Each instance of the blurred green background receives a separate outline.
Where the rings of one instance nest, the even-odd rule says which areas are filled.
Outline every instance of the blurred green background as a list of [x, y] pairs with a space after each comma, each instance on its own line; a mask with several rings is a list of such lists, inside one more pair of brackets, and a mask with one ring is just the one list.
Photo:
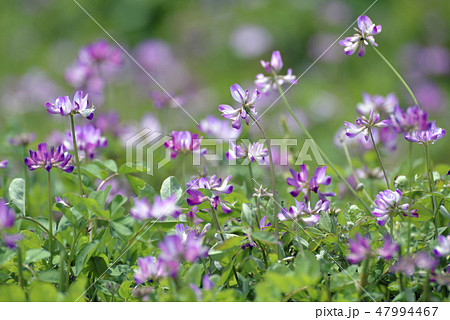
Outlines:
[[[78, 0], [79, 4], [134, 57], [139, 43], [151, 39], [161, 41], [170, 49], [177, 65], [166, 70], [147, 70], [169, 91], [181, 94], [189, 93], [184, 107], [198, 121], [208, 114], [220, 115], [217, 109], [218, 104], [232, 104], [228, 86], [238, 82], [245, 88], [253, 87], [255, 75], [263, 71], [259, 61], [270, 59], [272, 50], [280, 50], [284, 61], [284, 69], [293, 68], [293, 73], [300, 76], [335, 40], [354, 34], [352, 29], [341, 35], [361, 13], [374, 2], [368, 0], [336, 1], [314, 0], [249, 0], [245, 1], [127, 0], [104, 1], [96, 0]], [[46, 114], [44, 103], [62, 95], [72, 95], [74, 91], [64, 80], [65, 69], [74, 62], [80, 48], [99, 39], [112, 41], [98, 25], [72, 0], [17, 0], [2, 2], [0, 13], [0, 34], [1, 134], [0, 160], [14, 154], [19, 162], [21, 153], [12, 149], [6, 140], [10, 137], [23, 131], [35, 131], [38, 137], [32, 146], [36, 146], [54, 130], [64, 131], [67, 127], [67, 119]], [[450, 2], [434, 0], [380, 0], [366, 13], [375, 23], [383, 25], [383, 32], [375, 37], [380, 50], [398, 69], [416, 93], [421, 106], [430, 113], [429, 119], [436, 119], [439, 127], [450, 128], [448, 101], [450, 64], [449, 59], [449, 30]], [[396, 77], [369, 47], [365, 57], [347, 56], [337, 43], [302, 76], [298, 84], [290, 89], [287, 96], [292, 105], [298, 109], [316, 138], [338, 163], [345, 165], [343, 154], [333, 145], [333, 137], [344, 121], [354, 122], [356, 116], [355, 105], [362, 100], [362, 92], [385, 95], [395, 91], [403, 108], [411, 105], [412, 101]], [[147, 112], [157, 112], [148, 96], [149, 90], [156, 87], [147, 77], [126, 55], [124, 71], [107, 86], [103, 103], [97, 104], [97, 112], [116, 110], [121, 116], [121, 122], [137, 121]], [[287, 113], [279, 100], [262, 119], [262, 124], [273, 137], [283, 136], [279, 118]], [[166, 128], [196, 130], [196, 124], [180, 110], [172, 109], [163, 119]], [[435, 164], [448, 161], [450, 138], [446, 137], [430, 149]], [[395, 163], [405, 158], [406, 143], [399, 137], [397, 150], [389, 154], [388, 162]], [[291, 135], [301, 138], [301, 134], [292, 122]], [[277, 96], [272, 96], [259, 107], [261, 111]], [[34, 81], [23, 81], [30, 74], [35, 76]], [[180, 77], [186, 82], [180, 84]]]

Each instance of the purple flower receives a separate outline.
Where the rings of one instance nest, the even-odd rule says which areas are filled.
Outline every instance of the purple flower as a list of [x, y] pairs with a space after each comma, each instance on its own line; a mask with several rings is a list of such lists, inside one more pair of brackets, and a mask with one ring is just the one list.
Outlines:
[[325, 175], [327, 167], [317, 167], [311, 179], [309, 179], [307, 169], [305, 164], [302, 164], [298, 173], [291, 169], [290, 170], [292, 177], [287, 178], [287, 184], [296, 188], [289, 193], [294, 197], [297, 197], [301, 191], [304, 195], [304, 200], [309, 201], [308, 196], [311, 190], [312, 191], [318, 194], [320, 200], [325, 201], [327, 196], [335, 196], [336, 194], [332, 192], [328, 193], [323, 193], [318, 190], [320, 185], [329, 185], [331, 181], [331, 177]]
[[15, 218], [15, 214], [13, 210], [8, 207], [6, 200], [2, 199], [0, 199], [0, 229], [2, 229], [11, 228], [14, 224]]
[[8, 162], [8, 160], [2, 160], [4, 161], [0, 161], [0, 169], [4, 169], [7, 168]]
[[376, 206], [372, 212], [372, 213], [377, 219], [379, 225], [384, 226], [388, 219], [391, 213], [402, 213], [406, 218], [408, 215], [408, 211], [411, 217], [418, 217], [417, 210], [413, 210], [409, 211], [409, 204], [400, 204], [402, 197], [402, 192], [396, 188], [395, 192], [391, 190], [387, 189], [387, 190], [380, 192], [377, 196], [375, 200], [375, 204]]
[[148, 280], [158, 280], [167, 276], [164, 264], [160, 258], [156, 259], [152, 256], [148, 256], [144, 258], [139, 258], [137, 264], [138, 262], [139, 269], [135, 270], [133, 277], [137, 285], [144, 283]]
[[23, 235], [21, 234], [9, 234], [5, 233], [4, 235], [3, 233], [3, 240], [6, 246], [10, 248], [11, 249], [15, 249], [17, 245], [17, 242], [23, 239]]
[[358, 234], [355, 235], [355, 240], [350, 240], [350, 252], [348, 256], [347, 254], [347, 258], [351, 264], [356, 264], [365, 259], [368, 258], [371, 252], [371, 246], [369, 237], [362, 237]]
[[278, 74], [281, 70], [283, 66], [281, 55], [279, 51], [274, 51], [272, 54], [271, 60], [272, 61], [268, 62], [261, 60], [261, 64], [265, 70], [269, 75], [268, 77], [261, 73], [256, 76], [255, 85], [264, 93], [266, 93], [273, 89], [274, 90], [278, 89], [277, 83], [281, 86], [285, 83], [297, 84], [296, 76], [292, 74], [292, 69], [289, 68], [286, 75], [280, 75]]
[[392, 267], [392, 271], [395, 272], [402, 272], [406, 274], [404, 275], [410, 276], [414, 273], [416, 266], [415, 262], [413, 258], [409, 256], [405, 256], [407, 257], [400, 257], [398, 261]]
[[373, 110], [370, 110], [369, 117], [364, 116], [358, 117], [354, 125], [353, 123], [345, 122], [346, 127], [347, 125], [346, 135], [350, 138], [357, 136], [362, 132], [367, 142], [369, 135], [369, 128], [380, 128], [388, 126], [389, 122], [386, 120], [379, 121], [380, 117], [378, 114], [374, 114]]
[[256, 161], [258, 164], [263, 165], [265, 164], [266, 157], [268, 157], [268, 149], [263, 146], [265, 145], [260, 143], [256, 142], [249, 144], [248, 149], [243, 142], [241, 145], [237, 145], [232, 141], [230, 144], [230, 148], [225, 157], [229, 160], [248, 158], [252, 162]]
[[414, 106], [407, 108], [406, 113], [403, 109], [398, 106], [395, 106], [393, 114], [391, 114], [390, 119], [390, 126], [398, 133], [405, 133], [413, 131], [421, 131], [426, 130], [432, 125], [427, 119], [427, 113], [423, 110], [419, 109], [418, 106]]
[[242, 125], [242, 121], [243, 119], [248, 126], [250, 116], [247, 114], [249, 113], [254, 116], [257, 114], [255, 110], [254, 104], [259, 100], [261, 96], [260, 92], [256, 89], [250, 96], [249, 90], [245, 91], [237, 84], [235, 84], [230, 87], [230, 91], [232, 96], [234, 100], [241, 104], [241, 108], [235, 109], [228, 105], [219, 105], [219, 111], [222, 112], [222, 116], [228, 119], [234, 120], [232, 124], [232, 127], [239, 130]]
[[37, 151], [29, 150], [30, 154], [30, 157], [25, 158], [24, 162], [28, 167], [30, 171], [32, 171], [41, 168], [45, 168], [49, 173], [52, 167], [57, 167], [64, 171], [69, 173], [73, 171], [74, 166], [69, 163], [72, 157], [67, 151], [66, 153], [64, 146], [59, 146], [55, 149], [54, 145], [49, 150], [46, 143], [40, 143]]
[[160, 196], [155, 196], [153, 200], [153, 204], [152, 206], [146, 198], [138, 199], [137, 198], [133, 199], [133, 206], [130, 212], [130, 216], [137, 220], [153, 219], [162, 220], [167, 216], [172, 216], [176, 218], [180, 213], [181, 209], [176, 205], [176, 195], [172, 195], [164, 200], [159, 197]]
[[442, 139], [445, 135], [445, 130], [441, 128], [437, 128], [436, 126], [436, 122], [434, 120], [431, 124], [430, 128], [425, 130], [419, 131], [415, 131], [408, 133], [404, 133], [404, 138], [408, 141], [412, 142], [416, 142], [423, 145], [433, 144], [438, 140]]
[[109, 67], [120, 67], [123, 63], [123, 58], [120, 48], [110, 45], [107, 41], [103, 40], [99, 40], [88, 45], [84, 47], [79, 51], [78, 58], [78, 62], [84, 65], [101, 65], [102, 67], [106, 65]]
[[94, 127], [95, 127], [101, 130], [101, 132], [110, 132], [114, 134], [115, 136], [118, 133], [119, 119], [117, 112], [113, 111], [108, 111], [110, 112], [101, 113], [97, 114], [95, 118], [92, 123], [93, 123]]
[[399, 246], [394, 242], [392, 240], [389, 236], [390, 235], [386, 235], [384, 241], [384, 243], [382, 247], [378, 249], [378, 253], [383, 259], [388, 260], [392, 259], [392, 258], [399, 250]]
[[[90, 124], [88, 124], [81, 127], [75, 125], [75, 133], [77, 144], [78, 149], [84, 151], [89, 159], [93, 159], [96, 153], [96, 148], [105, 148], [107, 145], [107, 139], [101, 135], [101, 130], [97, 128]], [[67, 137], [64, 141], [64, 146], [69, 150], [73, 150], [73, 143], [72, 132], [68, 132]]]
[[263, 231], [270, 226], [271, 226], [271, 223], [269, 222], [266, 223], [267, 216], [263, 216], [260, 221], [259, 223], [259, 227], [261, 231]]
[[447, 236], [439, 235], [437, 238], [439, 245], [438, 245], [433, 249], [433, 253], [438, 257], [443, 257], [447, 256], [450, 252], [450, 235]]
[[417, 267], [421, 269], [425, 269], [429, 270], [429, 269], [433, 270], [439, 263], [439, 261], [435, 258], [431, 256], [428, 252], [420, 252], [415, 255], [414, 260], [415, 263]]
[[54, 104], [49, 103], [45, 103], [48, 113], [55, 114], [60, 114], [63, 116], [73, 115], [76, 114], [80, 114], [89, 120], [93, 119], [95, 109], [94, 106], [90, 106], [87, 93], [83, 98], [83, 91], [77, 91], [74, 96], [73, 101], [67, 96], [57, 98]]
[[206, 118], [201, 120], [198, 127], [199, 131], [215, 138], [227, 140], [230, 139], [236, 139], [241, 135], [242, 129], [238, 130], [234, 128], [230, 130], [229, 127], [229, 122], [226, 120], [221, 120], [215, 116], [209, 114]]
[[316, 204], [314, 208], [311, 208], [311, 201], [307, 205], [303, 202], [300, 202], [295, 199], [295, 206], [291, 206], [288, 211], [282, 207], [282, 212], [278, 214], [278, 218], [282, 221], [291, 220], [302, 221], [306, 226], [311, 226], [317, 223], [320, 219], [320, 212], [326, 212], [329, 208], [329, 201], [325, 201], [319, 200]]
[[375, 113], [386, 114], [391, 114], [394, 110], [395, 107], [398, 107], [398, 100], [394, 93], [391, 93], [384, 97], [380, 95], [374, 95], [372, 96], [366, 93], [363, 93], [363, 103], [358, 103], [356, 109], [359, 114], [364, 115], [368, 115], [372, 109]]
[[21, 134], [9, 139], [9, 143], [14, 146], [26, 146], [31, 143], [35, 140], [36, 136], [35, 134], [31, 132], [32, 133], [25, 133]]
[[171, 136], [171, 140], [169, 140], [164, 143], [164, 148], [171, 150], [171, 158], [173, 159], [177, 157], [180, 152], [184, 154], [191, 151], [200, 151], [201, 154], [205, 154], [206, 150], [200, 150], [200, 146], [202, 139], [198, 134], [193, 134], [188, 131], [172, 131]]
[[365, 15], [358, 17], [357, 24], [358, 22], [358, 28], [354, 28], [356, 32], [352, 37], [346, 37], [345, 40], [340, 41], [339, 44], [344, 47], [344, 52], [348, 55], [352, 55], [359, 47], [358, 56], [361, 57], [365, 55], [365, 46], [372, 45], [378, 47], [373, 36], [381, 32], [382, 26], [380, 25], [376, 26], [371, 20], [370, 18]]

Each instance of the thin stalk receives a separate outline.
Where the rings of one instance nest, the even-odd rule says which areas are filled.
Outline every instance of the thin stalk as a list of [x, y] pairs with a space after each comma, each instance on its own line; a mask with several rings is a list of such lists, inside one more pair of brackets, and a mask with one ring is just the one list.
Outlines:
[[361, 274], [360, 275], [358, 292], [359, 292], [360, 299], [362, 299], [363, 288], [366, 286], [368, 277], [368, 269], [370, 258], [366, 258], [363, 263], [362, 270]]
[[49, 242], [50, 260], [50, 265], [52, 265], [53, 255], [53, 246], [52, 248], [53, 240], [53, 226], [52, 205], [51, 184], [51, 176], [50, 171], [47, 172], [48, 182], [48, 211], [49, 227], [48, 232], [49, 230], [48, 238]]
[[[24, 216], [26, 216], [28, 211], [29, 206], [28, 202], [29, 196], [29, 182], [28, 167], [24, 164], [23, 169], [24, 167], [24, 172], [25, 190], [25, 195], [24, 212]], [[23, 149], [24, 157], [25, 159], [27, 156], [27, 146], [25, 145], [23, 145]]]
[[[430, 163], [429, 159], [428, 146], [424, 143], [426, 157], [427, 173], [429, 187], [430, 193], [433, 193], [433, 183], [431, 179], [432, 175]], [[435, 230], [435, 238], [437, 238], [438, 234], [437, 220], [438, 216], [437, 217], [435, 198], [436, 197], [432, 196], [432, 205], [434, 218]]]
[[274, 201], [274, 210], [273, 217], [276, 236], [277, 241], [276, 248], [277, 254], [279, 261], [281, 258], [281, 253], [279, 247], [278, 241], [279, 235], [279, 228], [277, 214], [277, 193], [276, 189], [274, 169], [272, 152], [271, 151], [270, 141], [267, 136], [265, 132], [259, 123], [252, 114], [252, 113], [249, 112], [248, 114], [258, 127], [266, 141], [266, 143], [269, 155], [270, 166], [270, 170], [272, 189]]
[[[213, 207], [211, 207], [212, 216], [213, 218], [216, 230], [219, 234], [223, 242], [225, 242], [225, 239], [220, 227], [220, 225], [215, 211]], [[236, 270], [234, 264], [232, 268], [233, 270], [234, 276], [237, 283], [239, 286], [239, 282]]]
[[390, 215], [390, 236], [392, 240], [394, 239], [393, 236], [394, 222], [393, 215]]
[[17, 248], [18, 266], [18, 280], [19, 286], [21, 286], [23, 290], [25, 287], [25, 285], [23, 273], [23, 262], [21, 248], [19, 247]]
[[374, 50], [389, 67], [394, 73], [398, 78], [406, 89], [412, 98], [415, 104], [420, 108], [419, 104], [415, 96], [410, 88], [406, 82], [399, 73], [392, 65], [381, 53], [376, 47], [372, 45], [372, 47]]
[[75, 159], [76, 163], [78, 179], [78, 191], [81, 196], [83, 195], [83, 189], [81, 177], [81, 169], [80, 164], [76, 139], [75, 128], [73, 115], [71, 113], [70, 118], [71, 122], [72, 136], [74, 152]]
[[297, 237], [298, 244], [300, 251], [302, 257], [306, 256], [304, 255], [304, 251], [303, 246], [300, 240], [299, 221], [298, 223], [298, 221], [294, 221], [296, 222], [295, 225]]
[[182, 183], [185, 187], [186, 185], [186, 166], [185, 164], [186, 160], [186, 156], [187, 155], [183, 154], [182, 161]]
[[336, 167], [327, 156], [323, 150], [321, 149], [307, 129], [301, 123], [293, 111], [282, 90], [281, 86], [276, 82], [275, 82], [282, 98], [289, 112], [296, 122], [299, 127], [300, 127], [307, 137], [313, 141], [319, 152], [335, 173], [338, 177], [362, 204], [368, 213], [372, 213], [369, 207], [365, 202], [352, 187], [347, 181], [343, 175], [338, 171]]
[[424, 300], [425, 302], [429, 302], [430, 300], [430, 270], [427, 270], [426, 277], [425, 276], [423, 287], [424, 285]]
[[251, 188], [250, 193], [250, 197], [253, 193], [255, 188], [255, 184], [254, 179], [252, 167], [252, 162], [250, 161], [248, 165], [249, 170], [249, 174], [251, 182], [250, 187]]
[[377, 147], [374, 139], [373, 136], [371, 128], [369, 126], [368, 131], [369, 129], [369, 134], [371, 138], [372, 143], [376, 152], [379, 162], [383, 172], [387, 187], [388, 190], [390, 187], [390, 185], [387, 174], [386, 173], [382, 160]]
[[409, 199], [408, 220], [407, 242], [407, 253], [408, 255], [410, 250], [411, 234], [411, 213], [410, 215], [411, 207], [411, 198], [412, 192], [411, 194], [412, 189], [413, 171], [413, 162], [412, 153], [413, 145], [410, 141], [408, 150], [409, 154], [409, 187], [410, 195]]

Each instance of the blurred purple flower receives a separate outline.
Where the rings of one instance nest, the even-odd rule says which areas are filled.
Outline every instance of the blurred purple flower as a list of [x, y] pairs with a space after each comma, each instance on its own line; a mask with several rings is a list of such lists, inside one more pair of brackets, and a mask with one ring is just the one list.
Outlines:
[[15, 219], [15, 214], [13, 210], [9, 208], [5, 199], [0, 199], [0, 230], [3, 229], [10, 228], [14, 225]]
[[[81, 127], [75, 125], [75, 133], [77, 142], [77, 146], [79, 150], [84, 151], [86, 155], [89, 159], [93, 159], [96, 153], [96, 149], [101, 148], [105, 148], [107, 145], [107, 139], [101, 135], [101, 130], [97, 128], [90, 124], [88, 124]], [[72, 132], [68, 132], [66, 138], [64, 142], [64, 146], [69, 150], [73, 150], [73, 143]]]
[[252, 164], [255, 160], [259, 165], [264, 165], [266, 162], [266, 157], [268, 157], [268, 149], [264, 147], [264, 145], [257, 142], [251, 143], [247, 149], [244, 143], [237, 145], [231, 140], [229, 150], [226, 154], [226, 158], [229, 160], [241, 159], [248, 158]]
[[368, 258], [371, 252], [371, 245], [369, 237], [362, 237], [357, 233], [355, 236], [355, 240], [350, 239], [352, 240], [349, 241], [350, 245], [350, 252], [347, 256], [347, 258], [351, 264], [356, 264], [365, 259]]
[[261, 26], [255, 25], [239, 25], [233, 32], [230, 38], [230, 46], [238, 56], [245, 58], [251, 58], [259, 56], [264, 53], [272, 42], [271, 36], [266, 29]]
[[357, 117], [355, 124], [347, 122], [344, 123], [347, 127], [346, 134], [349, 138], [353, 138], [357, 136], [361, 133], [364, 135], [366, 141], [368, 141], [369, 135], [369, 129], [374, 128], [382, 128], [388, 126], [389, 122], [388, 120], [379, 121], [380, 117], [377, 113], [374, 116], [373, 110], [371, 110], [368, 118], [365, 116]]
[[373, 169], [369, 169], [365, 164], [362, 169], [359, 168], [355, 170], [355, 172], [358, 178], [361, 179], [382, 179], [383, 177], [383, 173], [380, 167], [377, 167]]
[[72, 155], [65, 151], [65, 149], [62, 145], [55, 148], [53, 145], [49, 150], [46, 143], [40, 143], [37, 151], [29, 150], [30, 154], [30, 157], [25, 158], [24, 162], [28, 167], [30, 171], [32, 171], [41, 168], [45, 168], [49, 173], [52, 167], [57, 167], [64, 171], [69, 173], [73, 171], [74, 167], [70, 162]]
[[156, 259], [152, 256], [148, 256], [144, 258], [139, 258], [137, 264], [138, 262], [139, 269], [135, 270], [133, 277], [137, 285], [145, 283], [148, 280], [158, 280], [167, 276], [164, 264], [160, 258]]
[[173, 159], [177, 157], [180, 152], [184, 154], [193, 151], [198, 151], [202, 154], [206, 153], [205, 149], [200, 150], [200, 145], [203, 138], [196, 134], [191, 133], [188, 131], [172, 131], [171, 136], [171, 140], [166, 141], [164, 144], [164, 148], [171, 150], [171, 158]]
[[6, 246], [10, 248], [11, 249], [15, 249], [17, 246], [17, 242], [23, 239], [25, 237], [21, 234], [9, 234], [5, 233], [4, 235], [3, 233], [3, 240]]
[[447, 236], [439, 235], [437, 238], [439, 245], [438, 245], [433, 249], [433, 253], [438, 257], [446, 257], [450, 252], [450, 235]]
[[370, 44], [378, 48], [378, 45], [373, 36], [381, 32], [382, 26], [380, 25], [376, 26], [371, 20], [370, 18], [364, 15], [358, 17], [357, 22], [358, 24], [358, 28], [354, 28], [356, 32], [352, 37], [346, 37], [345, 40], [340, 40], [339, 44], [344, 47], [344, 52], [348, 55], [352, 55], [359, 48], [358, 52], [358, 56], [361, 57], [365, 55], [365, 46], [368, 46]]
[[119, 124], [119, 116], [117, 112], [113, 111], [108, 111], [110, 112], [98, 113], [95, 118], [94, 120], [93, 118], [93, 125], [97, 128], [101, 130], [101, 132], [111, 132], [115, 135], [117, 135], [117, 128]]
[[430, 270], [428, 269], [434, 270], [434, 269], [439, 263], [439, 262], [436, 258], [431, 256], [428, 252], [422, 252], [424, 251], [417, 253], [414, 258], [415, 263], [418, 268], [423, 269]]
[[325, 201], [319, 200], [316, 204], [314, 208], [311, 208], [311, 201], [307, 205], [303, 202], [300, 202], [295, 199], [295, 206], [291, 206], [288, 211], [282, 207], [282, 212], [278, 214], [278, 219], [282, 221], [291, 220], [302, 221], [306, 226], [311, 226], [317, 223], [320, 219], [320, 212], [326, 212], [329, 208], [329, 201]]
[[391, 114], [390, 119], [390, 125], [396, 133], [405, 133], [417, 130], [426, 130], [430, 127], [431, 123], [427, 119], [427, 113], [423, 110], [419, 109], [418, 106], [414, 106], [407, 108], [406, 112], [401, 108], [399, 106], [395, 106], [393, 114]]
[[437, 128], [435, 123], [437, 122], [433, 121], [428, 129], [421, 131], [414, 131], [409, 133], [409, 132], [404, 134], [404, 138], [408, 141], [412, 142], [416, 142], [423, 145], [433, 144], [438, 140], [442, 139], [445, 135], [445, 130], [441, 128]]
[[374, 113], [383, 114], [391, 114], [396, 106], [398, 106], [398, 100], [395, 94], [391, 93], [384, 97], [380, 95], [374, 95], [372, 96], [366, 93], [363, 93], [363, 103], [358, 103], [356, 109], [359, 114], [364, 115], [368, 115], [372, 109]]
[[0, 169], [4, 169], [7, 168], [8, 162], [8, 160], [2, 160], [4, 161], [0, 161]]
[[31, 143], [35, 140], [36, 136], [33, 132], [29, 132], [31, 133], [24, 133], [17, 135], [12, 138], [9, 139], [9, 143], [14, 146], [26, 146]]
[[176, 203], [176, 195], [173, 195], [163, 200], [159, 196], [155, 196], [153, 200], [153, 204], [152, 206], [146, 198], [139, 199], [134, 197], [133, 201], [133, 206], [130, 211], [130, 216], [137, 220], [152, 219], [152, 218], [163, 221], [166, 216], [172, 216], [176, 218], [180, 213], [181, 210]]
[[302, 164], [298, 173], [291, 169], [290, 170], [292, 177], [288, 177], [286, 181], [288, 185], [292, 186], [296, 188], [289, 193], [294, 197], [297, 197], [301, 191], [304, 195], [304, 199], [307, 201], [309, 200], [308, 196], [311, 191], [317, 193], [320, 200], [326, 201], [326, 197], [333, 197], [337, 195], [334, 192], [324, 193], [318, 190], [320, 185], [329, 185], [331, 181], [331, 177], [325, 175], [327, 167], [325, 166], [321, 167], [317, 167], [311, 179], [309, 179], [307, 169], [305, 164]]
[[405, 275], [409, 277], [410, 276], [414, 273], [416, 266], [415, 262], [413, 258], [409, 256], [404, 256], [406, 257], [400, 257], [398, 261], [392, 267], [392, 271], [395, 272], [401, 272], [405, 273]]
[[249, 113], [254, 116], [257, 114], [255, 110], [254, 104], [259, 100], [261, 96], [260, 92], [256, 88], [251, 96], [249, 90], [245, 91], [237, 84], [235, 84], [230, 87], [230, 91], [232, 96], [234, 100], [241, 104], [241, 108], [235, 109], [228, 105], [219, 105], [219, 111], [222, 112], [222, 116], [228, 119], [234, 120], [232, 124], [232, 127], [238, 130], [241, 128], [243, 119], [248, 126], [250, 116], [246, 113]]
[[153, 106], [157, 109], [170, 108], [178, 108], [180, 104], [181, 105], [185, 104], [185, 98], [182, 96], [176, 96], [172, 93], [169, 93], [157, 91], [152, 91], [149, 95], [153, 102]]
[[376, 206], [372, 212], [372, 213], [377, 219], [379, 225], [384, 226], [388, 219], [391, 213], [400, 213], [407, 217], [408, 213], [413, 217], [418, 217], [417, 210], [413, 210], [409, 211], [409, 204], [400, 204], [402, 197], [402, 192], [396, 188], [395, 192], [391, 190], [387, 189], [387, 190], [380, 192], [377, 196], [375, 200], [375, 204]]
[[89, 120], [91, 120], [94, 116], [95, 107], [90, 105], [88, 98], [88, 93], [83, 98], [83, 91], [77, 91], [74, 96], [73, 101], [67, 96], [57, 98], [54, 104], [48, 103], [48, 101], [45, 105], [48, 113], [55, 114], [60, 114], [63, 116], [73, 115], [76, 114], [80, 114]]
[[215, 116], [209, 114], [207, 117], [201, 120], [198, 129], [203, 133], [211, 136], [215, 138], [227, 140], [232, 139], [236, 139], [241, 135], [242, 129], [238, 130], [234, 128], [230, 129], [229, 126], [229, 122], [226, 120], [221, 120]]
[[261, 65], [269, 75], [267, 76], [261, 73], [256, 75], [255, 85], [264, 93], [266, 93], [273, 89], [274, 90], [278, 90], [277, 84], [281, 86], [285, 83], [297, 84], [296, 76], [292, 74], [292, 70], [290, 67], [286, 75], [280, 75], [278, 74], [281, 70], [283, 66], [283, 62], [281, 56], [280, 51], [273, 51], [270, 62], [268, 61], [261, 60]]
[[390, 235], [386, 235], [384, 239], [384, 243], [382, 247], [378, 249], [378, 253], [383, 259], [387, 260], [391, 260], [394, 255], [399, 251], [399, 246], [394, 242], [392, 240], [389, 236]]

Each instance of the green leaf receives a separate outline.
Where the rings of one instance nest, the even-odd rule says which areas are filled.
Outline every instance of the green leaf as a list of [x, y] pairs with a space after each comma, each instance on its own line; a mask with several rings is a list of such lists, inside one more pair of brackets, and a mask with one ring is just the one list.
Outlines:
[[83, 247], [78, 253], [75, 259], [75, 265], [73, 269], [76, 277], [77, 276], [78, 276], [82, 270], [86, 262], [92, 255], [93, 254], [100, 243], [98, 240], [93, 240], [95, 241], [85, 244]]
[[85, 300], [84, 296], [86, 287], [86, 279], [77, 279], [69, 288], [64, 298], [65, 303], [66, 302], [84, 302]]
[[450, 219], [450, 215], [448, 211], [443, 204], [442, 206], [441, 204], [440, 209], [440, 213], [444, 218], [449, 219]]
[[120, 220], [112, 221], [111, 223], [111, 227], [117, 234], [121, 236], [128, 237], [132, 235], [133, 234], [133, 230], [128, 225], [124, 224], [124, 220], [125, 222], [129, 222], [130, 221], [126, 219], [129, 217], [127, 217], [123, 219], [119, 221]]
[[160, 195], [163, 200], [175, 194], [176, 196], [176, 201], [178, 201], [181, 197], [183, 192], [180, 186], [178, 180], [173, 176], [169, 177], [163, 181], [160, 192]]
[[35, 262], [46, 259], [50, 257], [50, 252], [44, 249], [31, 249], [26, 251], [26, 254], [24, 262], [27, 264]]
[[109, 219], [109, 211], [101, 209], [97, 201], [93, 199], [81, 197], [81, 196], [71, 193], [67, 193], [64, 195], [71, 203], [86, 219], [90, 219], [89, 210], [98, 215], [105, 218], [105, 219]]
[[200, 287], [201, 283], [202, 276], [203, 266], [199, 264], [193, 264], [187, 271], [184, 277], [184, 280], [186, 284], [191, 284], [191, 283], [197, 286], [198, 287]]
[[332, 230], [332, 226], [330, 217], [328, 213], [324, 211], [320, 214], [321, 217], [319, 221], [319, 225], [325, 230], [328, 232], [331, 232]]
[[25, 183], [24, 179], [20, 178], [16, 178], [14, 179], [13, 179], [9, 187], [9, 194], [12, 201], [15, 206], [23, 213], [25, 213]]
[[258, 231], [257, 231], [252, 233], [252, 238], [259, 241], [271, 244], [273, 244], [277, 243], [277, 241], [274, 235], [274, 234], [268, 232]]
[[41, 281], [45, 282], [54, 283], [59, 283], [60, 277], [60, 273], [58, 270], [50, 269], [49, 270], [41, 271], [43, 272], [39, 273], [37, 278]]
[[122, 195], [116, 195], [111, 202], [109, 206], [110, 213], [114, 220], [114, 218], [119, 209], [123, 207], [123, 206], [127, 201], [128, 200], [127, 197], [123, 197]]
[[241, 219], [243, 222], [250, 226], [254, 226], [257, 224], [256, 213], [247, 203], [244, 203], [243, 205], [242, 203]]
[[145, 184], [144, 187], [140, 188], [139, 189], [139, 198], [146, 198], [151, 201], [154, 197], [156, 194], [156, 192], [153, 187], [147, 184]]
[[90, 164], [85, 164], [82, 168], [82, 173], [86, 174], [93, 177], [101, 180], [105, 180], [108, 176], [108, 172], [97, 165], [92, 163]]
[[0, 285], [0, 301], [5, 302], [24, 302], [26, 301], [26, 297], [25, 293], [19, 286], [13, 285]]
[[56, 302], [58, 297], [58, 293], [57, 290], [54, 285], [45, 282], [35, 281], [32, 285], [29, 294], [29, 298], [31, 302]]
[[140, 189], [144, 187], [146, 183], [145, 181], [140, 178], [131, 175], [127, 175], [126, 177], [130, 184], [133, 189], [134, 193], [138, 195], [140, 191]]
[[119, 291], [118, 291], [120, 296], [125, 300], [127, 300], [131, 295], [131, 286], [132, 282], [128, 280], [129, 281], [124, 281], [120, 286]]
[[98, 191], [94, 191], [89, 194], [89, 198], [95, 199], [97, 202], [99, 206], [99, 207], [103, 209], [105, 206], [106, 200], [111, 189], [112, 188], [111, 185], [107, 185], [104, 190]]
[[118, 171], [118, 169], [117, 165], [114, 160], [110, 159], [103, 161], [98, 160], [94, 160], [94, 163], [101, 168], [106, 169], [115, 173], [119, 172]]

